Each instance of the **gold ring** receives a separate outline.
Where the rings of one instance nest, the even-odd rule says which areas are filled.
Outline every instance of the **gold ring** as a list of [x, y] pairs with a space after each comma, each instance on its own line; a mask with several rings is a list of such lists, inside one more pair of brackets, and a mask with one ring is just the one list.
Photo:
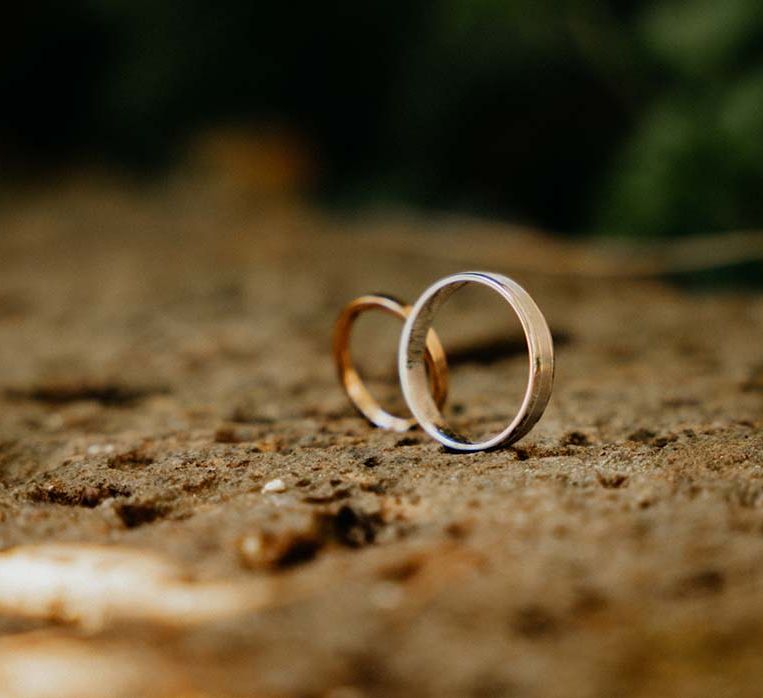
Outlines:
[[[358, 316], [367, 310], [376, 309], [386, 312], [405, 321], [411, 311], [411, 307], [390, 296], [379, 294], [368, 294], [355, 299], [344, 308], [337, 319], [334, 330], [333, 343], [333, 354], [339, 379], [355, 408], [373, 424], [379, 427], [401, 432], [407, 430], [417, 422], [414, 418], [401, 418], [386, 412], [369, 392], [353, 365], [349, 345], [351, 329]], [[448, 372], [446, 356], [441, 343], [434, 330], [430, 328], [426, 338], [424, 358], [428, 375], [432, 398], [441, 409], [447, 397]]]

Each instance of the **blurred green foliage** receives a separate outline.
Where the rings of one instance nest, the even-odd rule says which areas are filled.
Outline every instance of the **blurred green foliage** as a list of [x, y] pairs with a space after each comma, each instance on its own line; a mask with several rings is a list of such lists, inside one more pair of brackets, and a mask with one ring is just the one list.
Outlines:
[[615, 235], [662, 236], [758, 227], [763, 221], [763, 8], [759, 0], [387, 0], [275, 3], [234, 0], [76, 0], [66, 3], [45, 1], [16, 6], [0, 37], [0, 87], [5, 100], [0, 118], [0, 152], [8, 168], [35, 161], [104, 160], [150, 170], [170, 163], [193, 134], [211, 124], [276, 122], [296, 128], [320, 150], [325, 166], [320, 195], [337, 203], [393, 201], [496, 214], [565, 232], [598, 232]]
[[657, 3], [643, 11], [634, 27], [640, 53], [662, 79], [658, 89], [651, 90], [634, 126], [622, 143], [611, 170], [611, 179], [601, 199], [599, 223], [603, 229], [639, 235], [658, 235], [759, 227], [763, 218], [763, 23], [763, 6], [751, 0], [685, 0]]

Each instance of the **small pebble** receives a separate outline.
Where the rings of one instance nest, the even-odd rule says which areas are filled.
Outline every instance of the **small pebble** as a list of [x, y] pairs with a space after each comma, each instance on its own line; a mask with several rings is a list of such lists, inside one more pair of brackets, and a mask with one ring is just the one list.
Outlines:
[[280, 493], [286, 491], [287, 487], [283, 480], [279, 478], [276, 478], [266, 483], [262, 488], [262, 493]]

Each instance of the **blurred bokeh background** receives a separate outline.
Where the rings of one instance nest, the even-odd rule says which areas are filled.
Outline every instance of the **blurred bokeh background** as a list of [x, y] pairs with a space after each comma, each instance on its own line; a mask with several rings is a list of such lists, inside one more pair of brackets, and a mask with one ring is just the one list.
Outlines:
[[294, 191], [340, 210], [362, 206], [406, 206], [485, 215], [569, 235], [590, 234], [649, 239], [755, 229], [763, 222], [763, 17], [759, 0], [562, 0], [409, 0], [261, 3], [242, 0], [74, 0], [66, 3], [44, 1], [10, 4], [0, 27], [0, 189], [14, 191], [21, 183], [58, 177], [73, 170], [113, 170], [149, 178], [209, 162], [258, 191]]

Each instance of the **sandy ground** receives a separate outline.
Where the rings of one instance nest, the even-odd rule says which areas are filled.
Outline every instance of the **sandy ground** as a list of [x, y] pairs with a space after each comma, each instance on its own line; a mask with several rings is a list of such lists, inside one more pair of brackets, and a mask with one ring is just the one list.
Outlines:
[[[182, 186], [155, 194], [101, 186], [20, 199], [0, 215], [0, 695], [15, 698], [306, 696], [345, 698], [384, 696], [759, 696], [763, 667], [763, 296], [688, 292], [657, 279], [618, 278], [616, 261], [522, 231], [476, 221], [384, 215], [342, 221], [291, 205], [243, 205]], [[467, 455], [447, 452], [417, 429], [401, 435], [373, 429], [354, 413], [336, 381], [330, 355], [331, 325], [342, 304], [364, 291], [384, 290], [411, 300], [439, 276], [473, 267], [510, 273], [531, 292], [549, 320], [557, 345], [557, 380], [550, 406], [535, 430], [511, 448]], [[477, 293], [452, 302], [437, 324], [452, 362], [452, 412], [462, 428], [491, 431], [505, 422], [521, 392], [526, 362], [520, 337], [498, 301]], [[394, 371], [395, 320], [368, 316], [359, 324], [355, 347], [378, 394], [399, 408]]]

